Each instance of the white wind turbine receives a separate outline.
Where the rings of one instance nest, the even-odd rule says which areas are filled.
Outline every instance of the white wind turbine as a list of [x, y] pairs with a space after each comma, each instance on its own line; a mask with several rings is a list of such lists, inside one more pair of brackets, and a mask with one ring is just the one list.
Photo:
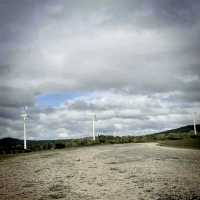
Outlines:
[[93, 139], [95, 142], [95, 127], [96, 115], [94, 113], [92, 122], [93, 132]]
[[25, 113], [21, 114], [22, 119], [23, 117], [24, 127], [24, 149], [26, 150], [27, 149], [26, 136], [26, 122], [28, 118], [27, 109], [29, 108], [27, 107], [28, 106], [24, 107], [24, 112]]
[[193, 118], [194, 130], [194, 134], [197, 135], [196, 126], [196, 112], [193, 113]]

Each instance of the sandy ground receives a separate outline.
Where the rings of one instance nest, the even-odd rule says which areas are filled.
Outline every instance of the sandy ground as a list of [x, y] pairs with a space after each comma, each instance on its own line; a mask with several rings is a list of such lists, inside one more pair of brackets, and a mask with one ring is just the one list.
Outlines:
[[89, 200], [102, 199], [107, 200], [140, 199], [138, 200], [147, 199], [200, 199], [200, 150], [182, 149], [160, 147], [153, 143], [148, 143], [144, 144], [132, 144], [114, 145], [87, 147], [69, 150], [69, 149], [40, 152], [22, 155], [6, 159], [0, 160], [0, 199], [17, 199], [21, 200], [26, 199], [30, 200], [35, 199], [43, 200], [48, 199], [69, 199], [73, 200], [80, 199]]

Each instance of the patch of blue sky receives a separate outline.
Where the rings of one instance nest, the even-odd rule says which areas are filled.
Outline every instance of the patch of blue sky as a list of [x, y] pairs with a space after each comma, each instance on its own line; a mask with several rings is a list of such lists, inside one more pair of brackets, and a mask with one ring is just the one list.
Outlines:
[[44, 107], [53, 107], [61, 105], [68, 100], [70, 100], [83, 96], [87, 95], [87, 93], [81, 92], [61, 92], [59, 93], [54, 93], [43, 95], [38, 95], [36, 98], [36, 105]]

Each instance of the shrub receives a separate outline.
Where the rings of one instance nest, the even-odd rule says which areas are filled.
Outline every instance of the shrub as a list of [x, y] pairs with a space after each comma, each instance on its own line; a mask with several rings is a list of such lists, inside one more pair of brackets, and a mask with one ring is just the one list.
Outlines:
[[66, 147], [67, 146], [63, 143], [56, 143], [55, 145], [55, 149], [61, 149]]

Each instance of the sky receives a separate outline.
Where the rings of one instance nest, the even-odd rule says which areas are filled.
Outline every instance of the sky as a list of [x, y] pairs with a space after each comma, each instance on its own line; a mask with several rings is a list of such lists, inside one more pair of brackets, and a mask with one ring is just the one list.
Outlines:
[[192, 113], [197, 112], [197, 124], [200, 120], [200, 38], [200, 0], [194, 0], [95, 0], [42, 0], [0, 0], [0, 138], [7, 137], [23, 138], [23, 121], [20, 116], [24, 106], [28, 106], [29, 119], [27, 123], [27, 139], [50, 139], [75, 138], [92, 136], [92, 118], [96, 113], [96, 132], [104, 134], [127, 135], [141, 135], [192, 124]]

